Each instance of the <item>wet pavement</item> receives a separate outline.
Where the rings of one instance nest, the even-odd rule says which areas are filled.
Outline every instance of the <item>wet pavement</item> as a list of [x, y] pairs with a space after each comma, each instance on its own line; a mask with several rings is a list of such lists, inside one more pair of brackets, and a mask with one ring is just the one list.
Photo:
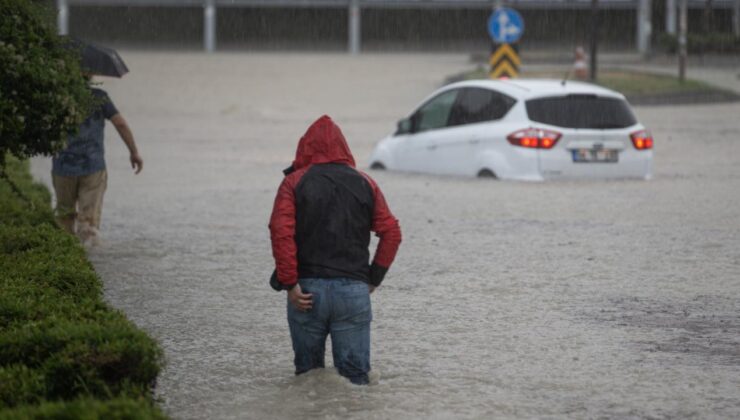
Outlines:
[[[108, 125], [109, 186], [103, 214], [104, 244], [89, 254], [105, 283], [106, 298], [162, 343], [168, 363], [156, 391], [165, 410], [176, 419], [283, 418], [305, 416], [324, 418], [740, 418], [740, 120], [740, 104], [637, 108], [638, 117], [656, 136], [654, 181], [523, 183], [372, 171], [403, 227], [404, 242], [384, 285], [373, 295], [372, 385], [355, 388], [329, 369], [294, 378], [283, 294], [274, 293], [266, 283], [272, 268], [267, 222], [282, 169], [291, 161], [297, 141], [314, 118], [329, 113], [343, 129], [358, 162], [364, 168], [373, 145], [445, 77], [469, 67], [464, 55], [222, 54], [165, 54], [122, 52], [132, 73], [103, 85], [131, 125], [146, 165], [139, 176], [130, 174], [125, 148]], [[36, 161], [33, 170], [45, 176], [48, 164]]]

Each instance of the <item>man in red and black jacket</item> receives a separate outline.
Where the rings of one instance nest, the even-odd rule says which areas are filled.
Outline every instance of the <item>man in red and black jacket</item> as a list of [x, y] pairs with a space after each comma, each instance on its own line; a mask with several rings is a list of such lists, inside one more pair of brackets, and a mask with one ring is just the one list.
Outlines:
[[[372, 316], [369, 294], [380, 285], [395, 256], [401, 240], [401, 231], [397, 220], [390, 211], [378, 186], [369, 176], [355, 169], [355, 162], [341, 130], [328, 116], [323, 116], [311, 125], [299, 142], [295, 158], [278, 190], [269, 224], [278, 282], [288, 291], [288, 318], [294, 353], [295, 373], [300, 374], [315, 368], [324, 367], [325, 342], [328, 334], [332, 335], [332, 352], [335, 366], [339, 373], [357, 384], [368, 384], [370, 341], [370, 323]], [[371, 230], [380, 238], [374, 258], [370, 265], [369, 243]]]

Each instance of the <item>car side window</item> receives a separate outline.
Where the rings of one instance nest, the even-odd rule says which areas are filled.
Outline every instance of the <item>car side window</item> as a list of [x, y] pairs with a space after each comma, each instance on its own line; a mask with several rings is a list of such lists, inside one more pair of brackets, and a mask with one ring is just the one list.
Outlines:
[[460, 91], [459, 89], [454, 89], [449, 91], [444, 92], [433, 98], [421, 107], [414, 116], [415, 128], [414, 132], [419, 132], [447, 127], [452, 108]]
[[511, 97], [489, 89], [477, 88], [464, 88], [460, 94], [457, 102], [453, 108], [449, 123], [450, 126], [470, 124], [487, 121], [493, 121], [498, 120], [504, 117], [515, 103], [516, 101]]

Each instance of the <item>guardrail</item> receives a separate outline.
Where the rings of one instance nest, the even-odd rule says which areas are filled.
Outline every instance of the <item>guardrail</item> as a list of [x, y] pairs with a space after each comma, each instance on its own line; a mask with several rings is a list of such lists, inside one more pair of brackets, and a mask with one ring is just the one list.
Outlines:
[[[592, 0], [56, 0], [58, 11], [58, 26], [60, 34], [69, 34], [69, 6], [185, 7], [202, 7], [204, 23], [203, 43], [205, 52], [215, 51], [217, 42], [216, 31], [217, 9], [233, 7], [310, 8], [348, 8], [348, 53], [357, 54], [361, 51], [361, 9], [366, 8], [439, 8], [492, 9], [499, 6], [509, 6], [519, 9], [540, 9], [545, 10], [568, 9], [586, 9], [592, 7]], [[638, 50], [643, 54], [649, 49], [651, 0], [598, 0], [599, 9], [634, 9], [637, 15], [636, 28]], [[736, 35], [740, 36], [740, 0], [713, 0], [712, 7], [718, 9], [732, 9], [734, 17], [733, 21]], [[666, 28], [669, 33], [675, 33], [676, 11], [677, 3], [682, 0], [666, 0]], [[705, 7], [705, 0], [688, 0], [688, 7], [696, 9]]]

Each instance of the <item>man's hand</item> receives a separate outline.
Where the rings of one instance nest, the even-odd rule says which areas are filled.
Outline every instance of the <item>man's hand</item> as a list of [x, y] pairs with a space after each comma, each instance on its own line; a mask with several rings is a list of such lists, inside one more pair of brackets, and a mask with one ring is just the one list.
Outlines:
[[299, 284], [296, 284], [293, 288], [288, 291], [288, 296], [289, 300], [294, 307], [298, 310], [304, 312], [309, 311], [312, 307], [312, 295], [309, 293], [303, 293]]
[[136, 174], [137, 174], [143, 169], [143, 161], [138, 152], [133, 135], [124, 117], [119, 112], [110, 118], [110, 119], [129, 151], [130, 155], [130, 163]]
[[143, 161], [138, 152], [135, 152], [130, 154], [130, 162], [132, 167], [135, 171], [135, 175], [136, 174], [140, 173], [143, 167]]

